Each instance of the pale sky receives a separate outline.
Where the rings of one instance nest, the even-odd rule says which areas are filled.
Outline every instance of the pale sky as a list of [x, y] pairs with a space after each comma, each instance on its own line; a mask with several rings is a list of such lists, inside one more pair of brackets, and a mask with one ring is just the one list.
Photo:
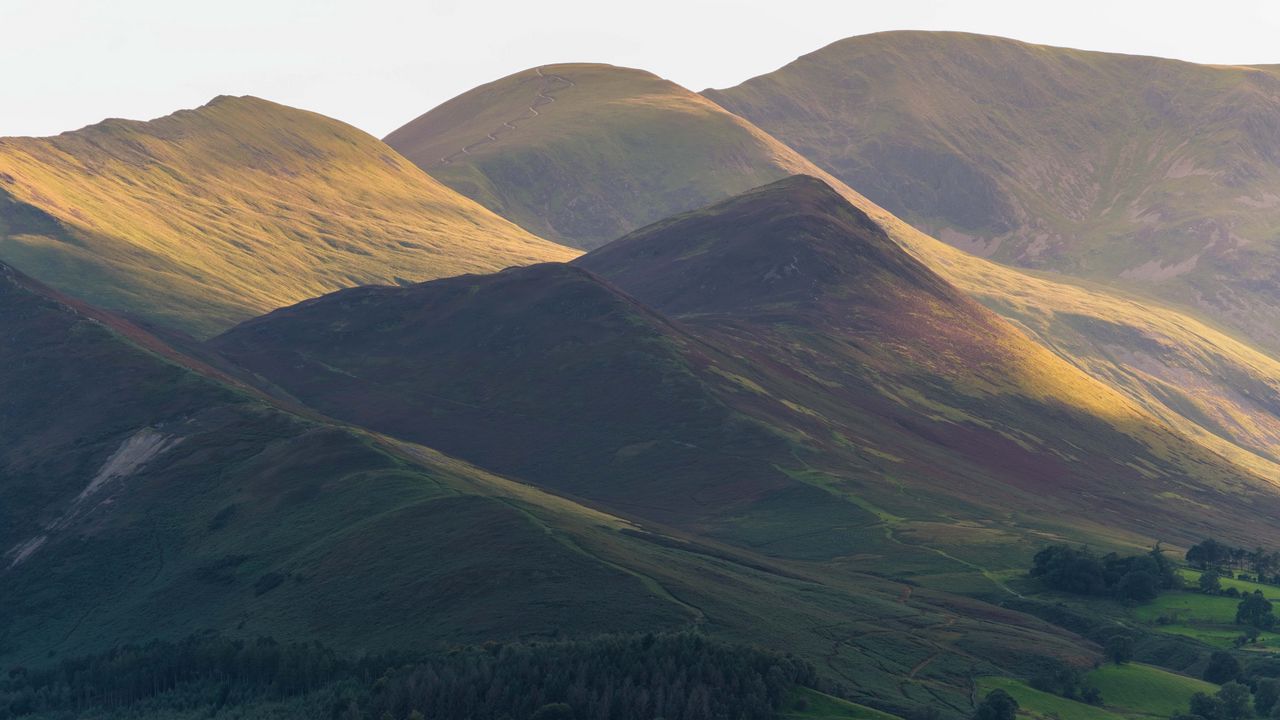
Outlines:
[[420, 0], [416, 3], [393, 0], [0, 0], [0, 135], [50, 135], [112, 117], [147, 119], [204, 103], [218, 94], [249, 94], [334, 116], [380, 137], [449, 98], [479, 84], [540, 64], [577, 61], [602, 62], [647, 69], [695, 90], [728, 86], [769, 71], [839, 38], [892, 29], [963, 30], [1076, 48], [1156, 55], [1207, 63], [1280, 63], [1280, 0], [1100, 0], [609, 0]]

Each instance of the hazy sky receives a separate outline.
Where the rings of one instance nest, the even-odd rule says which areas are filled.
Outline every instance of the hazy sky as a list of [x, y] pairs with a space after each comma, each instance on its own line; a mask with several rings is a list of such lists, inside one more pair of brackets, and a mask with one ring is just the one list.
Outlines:
[[542, 63], [593, 60], [647, 69], [696, 90], [733, 85], [843, 37], [890, 29], [964, 30], [1079, 48], [1157, 55], [1213, 63], [1280, 63], [1280, 0], [1216, 0], [1209, 2], [1126, 0], [637, 0], [421, 0], [417, 2], [334, 0], [0, 0], [0, 135], [45, 135], [80, 127], [107, 117], [150, 118], [202, 104], [217, 94], [250, 94], [335, 116], [379, 136], [475, 85]]

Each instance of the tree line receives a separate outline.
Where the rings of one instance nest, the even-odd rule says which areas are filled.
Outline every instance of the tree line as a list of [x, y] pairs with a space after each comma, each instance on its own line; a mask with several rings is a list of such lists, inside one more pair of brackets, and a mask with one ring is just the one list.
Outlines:
[[310, 716], [349, 720], [420, 720], [424, 718], [473, 718], [477, 720], [712, 720], [774, 720], [787, 697], [797, 686], [818, 687], [814, 667], [792, 656], [718, 642], [690, 631], [546, 643], [486, 644], [416, 658], [397, 653], [348, 659], [319, 644], [281, 644], [268, 639], [245, 641], [210, 634], [194, 636], [177, 643], [161, 641], [123, 647], [37, 669], [11, 668], [0, 678], [0, 718], [157, 713], [199, 710], [212, 714], [226, 708], [289, 700], [306, 707]]

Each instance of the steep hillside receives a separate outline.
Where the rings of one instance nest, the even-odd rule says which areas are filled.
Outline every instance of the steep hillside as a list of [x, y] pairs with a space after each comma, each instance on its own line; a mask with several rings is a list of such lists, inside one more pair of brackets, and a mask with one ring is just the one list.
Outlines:
[[1201, 66], [1177, 61], [1060, 49], [960, 33], [893, 32], [850, 38], [811, 53], [777, 71], [707, 96], [783, 141], [892, 212], [958, 247], [1004, 262], [1091, 278], [1156, 294], [1237, 328], [1272, 349], [1280, 347], [1280, 334], [1273, 320], [1280, 305], [1280, 203], [1273, 189], [1280, 179], [1280, 76], [1271, 68]]
[[550, 263], [488, 276], [462, 276], [404, 288], [358, 288], [323, 297], [248, 322], [213, 340], [211, 346], [327, 414], [433, 447], [501, 472], [626, 510], [636, 507], [663, 521], [686, 521], [733, 513], [735, 505], [790, 484], [784, 475], [758, 459], [786, 452], [783, 439], [737, 417], [717, 400], [700, 375], [714, 361], [697, 341], [580, 269]]
[[220, 97], [203, 107], [147, 122], [113, 120], [51, 138], [0, 138], [0, 259], [37, 279], [98, 305], [205, 336], [265, 311], [343, 287], [371, 283], [406, 282], [572, 257], [575, 252], [532, 236], [440, 185], [374, 138], [335, 120], [250, 97]]
[[320, 641], [352, 651], [451, 642], [682, 626], [693, 619], [689, 611], [631, 572], [567, 546], [547, 528], [626, 527], [626, 523], [562, 505], [534, 513], [539, 499], [455, 461], [422, 451], [414, 455], [351, 430], [281, 412], [245, 390], [217, 382], [131, 325], [65, 298], [0, 264], [0, 322], [7, 340], [0, 350], [0, 527], [0, 657], [6, 662], [36, 662], [153, 638], [178, 638], [209, 628], [240, 636]]
[[[1280, 362], [1186, 314], [1152, 302], [1047, 276], [1027, 274], [959, 251], [916, 230], [749, 123], [726, 112], [685, 89], [639, 71], [603, 66], [561, 65], [518, 74], [452, 100], [388, 138], [413, 157], [412, 138], [420, 142], [486, 125], [497, 118], [520, 115], [542, 81], [556, 102], [538, 104], [538, 115], [516, 123], [521, 132], [497, 133], [498, 139], [451, 155], [447, 166], [432, 158], [462, 141], [453, 134], [418, 159], [433, 173], [498, 212], [551, 238], [569, 207], [576, 221], [597, 229], [566, 242], [598, 245], [611, 228], [619, 235], [660, 219], [660, 212], [685, 210], [697, 197], [717, 201], [765, 182], [800, 173], [822, 178], [884, 228], [890, 237], [958, 288], [1005, 316], [1064, 359], [1107, 383], [1147, 411], [1212, 450], [1267, 476], [1280, 476]], [[511, 158], [534, 157], [555, 175], [521, 175]], [[617, 207], [636, 208], [627, 223], [615, 213]], [[654, 148], [677, 148], [653, 164]], [[675, 200], [662, 188], [686, 188]]]
[[804, 169], [788, 151], [747, 123], [684, 88], [643, 71], [605, 65], [571, 64], [546, 66], [511, 75], [458, 96], [388, 135], [387, 143], [440, 181], [540, 236], [577, 247], [595, 248], [633, 229], [678, 212], [690, 210]]

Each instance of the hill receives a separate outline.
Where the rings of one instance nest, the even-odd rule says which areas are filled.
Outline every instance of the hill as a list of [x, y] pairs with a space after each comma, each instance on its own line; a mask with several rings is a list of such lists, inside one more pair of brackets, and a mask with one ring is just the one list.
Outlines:
[[372, 283], [408, 282], [541, 261], [570, 259], [575, 252], [532, 236], [437, 183], [377, 140], [339, 121], [250, 97], [221, 97], [202, 107], [148, 122], [112, 120], [51, 138], [0, 138], [0, 259], [33, 277], [94, 304], [204, 336], [265, 311], [343, 287]]
[[[641, 71], [598, 65], [556, 65], [515, 75], [457, 97], [387, 138], [451, 186], [542, 235], [589, 247], [674, 213], [689, 209], [699, 197], [714, 203], [761, 184], [799, 173], [821, 178], [881, 225], [892, 239], [962, 291], [996, 311], [1060, 357], [1111, 386], [1145, 410], [1212, 451], [1265, 476], [1280, 474], [1280, 361], [1182, 311], [1145, 298], [1041, 273], [1029, 274], [964, 253], [916, 230], [755, 126], [683, 88]], [[483, 127], [497, 118], [518, 116], [543, 84], [556, 102], [538, 104], [539, 114], [516, 123], [519, 132], [508, 131], [441, 164], [437, 155], [460, 143], [470, 127]], [[516, 158], [537, 158], [538, 167], [555, 168], [554, 175], [526, 175]], [[571, 212], [578, 234], [571, 238], [555, 234]], [[676, 149], [653, 162], [654, 147]], [[417, 153], [410, 139], [432, 149]], [[665, 188], [683, 188], [673, 196]], [[619, 216], [618, 207], [633, 209]]]
[[1172, 60], [1069, 50], [963, 33], [893, 32], [849, 38], [813, 52], [778, 70], [729, 89], [706, 91], [706, 96], [770, 133], [903, 219], [956, 246], [1002, 262], [1085, 277], [1156, 295], [1235, 328], [1272, 350], [1280, 346], [1280, 335], [1271, 319], [1277, 311], [1280, 215], [1273, 189], [1280, 177], [1280, 78], [1273, 68], [1198, 65]]
[[[411, 454], [365, 433], [282, 411], [251, 391], [182, 356], [126, 322], [73, 301], [0, 264], [0, 312], [7, 340], [0, 354], [0, 508], [0, 658], [6, 663], [40, 663], [154, 638], [177, 639], [211, 628], [235, 636], [323, 642], [350, 652], [569, 633], [648, 630], [686, 625], [692, 617], [686, 608], [654, 591], [637, 575], [562, 543], [547, 527], [625, 527], [623, 522], [548, 501], [540, 511], [536, 496], [450, 459], [421, 450]], [[595, 601], [589, 608], [578, 601], [588, 591]]]
[[[920, 545], [931, 545], [953, 518], [964, 517], [1010, 531], [997, 544], [1045, 531], [1099, 534], [1193, 538], [1213, 527], [1268, 534], [1264, 520], [1246, 506], [1270, 506], [1275, 494], [1254, 476], [1198, 448], [1118, 394], [1034, 343], [903, 252], [876, 223], [819, 180], [798, 176], [639, 231], [576, 261], [582, 268], [549, 265], [407, 287], [346, 290], [250, 321], [211, 341], [209, 346], [324, 413], [429, 446], [629, 516], [659, 522], [780, 557], [828, 560], [885, 542], [884, 531], [905, 518]], [[1088, 519], [1101, 503], [1116, 514], [1110, 528]], [[1019, 530], [990, 518], [1017, 511]], [[796, 537], [797, 523], [812, 531]]]
[[[388, 135], [385, 142], [443, 183], [540, 236], [575, 247], [594, 248], [647, 223], [710, 203], [804, 169], [776, 141], [701, 97], [645, 71], [594, 64], [564, 64], [534, 68], [491, 82], [450, 100]], [[688, 172], [695, 162], [700, 171]]]

